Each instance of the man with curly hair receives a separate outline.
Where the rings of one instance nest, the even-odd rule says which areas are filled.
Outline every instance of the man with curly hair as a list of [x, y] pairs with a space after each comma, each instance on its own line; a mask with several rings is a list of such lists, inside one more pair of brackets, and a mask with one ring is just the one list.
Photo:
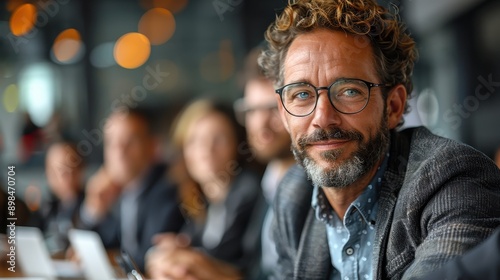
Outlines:
[[398, 17], [372, 0], [297, 0], [288, 5], [265, 34], [270, 47], [260, 56], [260, 64], [267, 76], [274, 80], [281, 118], [291, 137], [293, 153], [299, 164], [286, 175], [275, 198], [275, 218], [273, 231], [279, 257], [276, 276], [285, 279], [417, 279], [438, 268], [454, 257], [462, 254], [489, 236], [500, 223], [500, 171], [488, 157], [469, 146], [434, 135], [426, 128], [420, 127], [399, 131], [412, 87], [411, 75], [417, 55], [415, 44]]

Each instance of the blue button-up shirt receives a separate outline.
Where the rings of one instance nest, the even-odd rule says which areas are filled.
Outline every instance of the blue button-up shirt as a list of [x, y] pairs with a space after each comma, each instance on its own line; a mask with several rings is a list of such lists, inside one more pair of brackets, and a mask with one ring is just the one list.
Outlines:
[[361, 194], [348, 208], [344, 216], [343, 220], [340, 220], [329, 203], [322, 189], [315, 185], [312, 198], [312, 205], [316, 212], [316, 218], [324, 222], [327, 230], [328, 242], [333, 269], [333, 272], [330, 278], [336, 280], [373, 279], [372, 262], [372, 255], [375, 232], [374, 227], [376, 218], [378, 202], [378, 193], [387, 164], [389, 156], [388, 153], [383, 162], [379, 167], [377, 172], [370, 183]]

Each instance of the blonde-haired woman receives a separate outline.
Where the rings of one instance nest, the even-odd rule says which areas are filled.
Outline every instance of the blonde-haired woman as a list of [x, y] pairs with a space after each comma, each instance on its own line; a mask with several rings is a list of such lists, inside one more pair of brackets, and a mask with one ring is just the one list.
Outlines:
[[[242, 262], [245, 252], [244, 237], [250, 223], [255, 206], [260, 197], [260, 177], [245, 165], [254, 158], [245, 147], [245, 131], [237, 122], [231, 107], [210, 100], [202, 99], [189, 104], [180, 114], [174, 124], [174, 131], [171, 142], [182, 151], [182, 157], [189, 176], [199, 185], [205, 200], [206, 215], [202, 222], [194, 222], [189, 224], [188, 228], [184, 231], [188, 238], [180, 238], [172, 235], [159, 237], [158, 245], [154, 253], [148, 257], [148, 271], [152, 277], [157, 278], [167, 277], [175, 278], [176, 273], [189, 274], [189, 266], [183, 260], [190, 262], [194, 260], [195, 256], [181, 258], [182, 254], [204, 254], [210, 256], [214, 262], [221, 261], [233, 265], [227, 269], [232, 272], [238, 272], [243, 266]], [[198, 273], [204, 269], [201, 263], [198, 267]], [[209, 272], [203, 272], [208, 276]]]

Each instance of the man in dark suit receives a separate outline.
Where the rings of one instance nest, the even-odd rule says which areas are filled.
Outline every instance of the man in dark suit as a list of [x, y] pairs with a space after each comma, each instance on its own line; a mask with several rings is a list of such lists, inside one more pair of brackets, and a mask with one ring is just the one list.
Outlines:
[[373, 0], [358, 1], [336, 0], [297, 0], [289, 4], [265, 33], [270, 48], [260, 58], [260, 63], [267, 75], [274, 80], [281, 119], [291, 136], [293, 153], [312, 183], [295, 184], [286, 174], [275, 198], [274, 238], [279, 258], [275, 276], [281, 279], [414, 279], [422, 277], [486, 239], [500, 223], [500, 171], [488, 157], [473, 148], [451, 140], [439, 137], [422, 127], [398, 131], [407, 105], [407, 97], [412, 91], [411, 75], [417, 54], [415, 44], [398, 18]]
[[45, 172], [50, 192], [47, 200], [42, 202], [35, 214], [39, 216], [39, 223], [35, 224], [43, 231], [49, 251], [53, 254], [64, 253], [69, 245], [67, 233], [70, 228], [74, 227], [75, 221], [84, 198], [83, 181], [85, 168], [85, 164], [82, 157], [78, 155], [77, 147], [75, 143], [68, 139], [63, 139], [53, 143], [48, 148], [45, 161]]
[[104, 128], [104, 165], [90, 181], [87, 187], [85, 200], [80, 212], [80, 221], [84, 228], [96, 230], [100, 235], [106, 248], [118, 248], [125, 249], [133, 258], [142, 270], [144, 267], [144, 256], [146, 252], [152, 245], [152, 239], [155, 234], [166, 232], [178, 232], [184, 223], [184, 219], [179, 208], [177, 191], [176, 186], [165, 178], [166, 165], [159, 163], [155, 160], [155, 154], [156, 144], [146, 115], [140, 111], [131, 109], [124, 111], [117, 111], [109, 117]]

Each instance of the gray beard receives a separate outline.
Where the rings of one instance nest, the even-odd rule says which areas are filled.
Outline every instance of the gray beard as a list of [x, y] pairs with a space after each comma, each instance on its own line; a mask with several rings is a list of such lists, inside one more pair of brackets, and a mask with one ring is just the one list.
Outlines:
[[[390, 137], [386, 117], [384, 117], [376, 134], [365, 142], [363, 140], [363, 135], [357, 131], [347, 131], [336, 128], [329, 130], [317, 130], [309, 136], [300, 138], [297, 145], [292, 144], [292, 151], [296, 159], [304, 168], [308, 176], [314, 184], [319, 187], [324, 187], [345, 188], [351, 185], [370, 171], [382, 157], [388, 146]], [[334, 166], [327, 168], [323, 168], [311, 157], [306, 152], [307, 143], [314, 141], [327, 140], [330, 139], [338, 139], [353, 140], [359, 142], [359, 149], [353, 153], [354, 154], [343, 162], [336, 162], [342, 153], [342, 149], [322, 152], [320, 157]]]

